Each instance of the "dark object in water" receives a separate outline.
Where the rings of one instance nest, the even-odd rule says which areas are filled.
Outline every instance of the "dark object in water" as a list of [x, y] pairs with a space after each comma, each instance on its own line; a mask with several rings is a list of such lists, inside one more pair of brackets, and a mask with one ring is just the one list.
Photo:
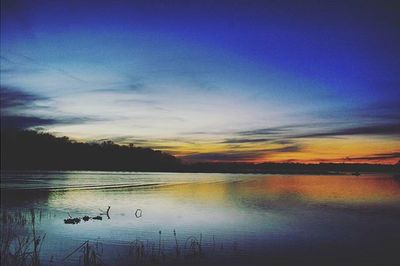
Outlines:
[[137, 209], [135, 213], [136, 218], [138, 218], [142, 217], [142, 210], [141, 209]]
[[89, 220], [91, 218], [89, 216], [85, 216], [82, 218], [85, 222]]
[[100, 216], [95, 216], [97, 217], [92, 217], [93, 220], [102, 220], [102, 217]]
[[107, 215], [107, 218], [110, 219], [109, 212], [111, 207], [109, 205], [108, 208], [106, 212], [105, 212], [100, 209], [101, 212], [100, 215]]
[[352, 175], [356, 176], [360, 176], [360, 173], [358, 172], [353, 172]]
[[67, 224], [77, 224], [79, 223], [81, 219], [79, 218], [67, 218], [69, 219], [64, 219], [64, 223]]

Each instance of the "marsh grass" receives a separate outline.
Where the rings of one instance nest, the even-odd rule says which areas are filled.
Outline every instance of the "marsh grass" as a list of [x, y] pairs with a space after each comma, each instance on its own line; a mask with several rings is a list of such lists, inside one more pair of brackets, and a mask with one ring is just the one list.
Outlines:
[[90, 245], [88, 240], [86, 243], [82, 248], [82, 255], [80, 258], [80, 263], [83, 259], [83, 266], [95, 266], [104, 265], [104, 264], [101, 259], [100, 255], [102, 254], [99, 249], [98, 244], [94, 246]]
[[[165, 248], [163, 236], [161, 231], [158, 232], [159, 237], [157, 241], [141, 240], [137, 239], [128, 244], [125, 252], [118, 253], [114, 259], [111, 259], [113, 265], [196, 265], [200, 265], [204, 256], [202, 245], [202, 237], [201, 233], [198, 237], [190, 236], [181, 243], [179, 241], [175, 229], [173, 232], [175, 247]], [[62, 261], [62, 263], [70, 264], [78, 259], [79, 265], [88, 266], [93, 266], [106, 265], [103, 261], [104, 252], [102, 243], [95, 241], [85, 241], [66, 256]], [[108, 264], [110, 264], [110, 256], [107, 259]]]
[[[31, 209], [29, 212], [13, 212], [1, 211], [1, 265], [13, 265], [22, 266], [29, 265], [36, 266], [44, 264], [61, 265], [74, 265], [93, 266], [106, 265], [105, 261], [110, 265], [205, 265], [209, 259], [227, 252], [230, 248], [224, 248], [223, 244], [217, 244], [213, 235], [212, 242], [205, 247], [204, 246], [202, 234], [190, 236], [186, 238], [179, 238], [176, 230], [173, 230], [172, 234], [159, 231], [157, 240], [143, 240], [137, 239], [118, 249], [113, 248], [105, 250], [102, 243], [98, 241], [87, 240], [66, 254], [63, 259], [54, 261], [54, 257], [47, 261], [40, 261], [42, 247], [46, 234], [39, 235], [37, 231], [37, 224], [41, 216], [40, 212]], [[232, 247], [232, 252], [238, 253], [238, 246], [236, 241]]]
[[159, 230], [159, 236], [158, 243], [147, 241], [135, 240], [129, 244], [128, 253], [124, 260], [129, 261], [129, 263], [121, 263], [128, 265], [194, 265], [199, 264], [204, 256], [202, 246], [202, 233], [199, 237], [191, 236], [186, 238], [182, 245], [180, 244], [177, 235], [176, 230], [173, 230], [173, 242], [175, 246], [169, 249], [165, 249], [162, 237], [162, 232]]
[[1, 265], [30, 265], [35, 266], [40, 265], [40, 254], [43, 242], [45, 238], [45, 234], [42, 236], [37, 234], [36, 227], [36, 212], [32, 209], [29, 214], [23, 213], [22, 212], [12, 213], [5, 211], [1, 211], [1, 242], [0, 247], [1, 251]]

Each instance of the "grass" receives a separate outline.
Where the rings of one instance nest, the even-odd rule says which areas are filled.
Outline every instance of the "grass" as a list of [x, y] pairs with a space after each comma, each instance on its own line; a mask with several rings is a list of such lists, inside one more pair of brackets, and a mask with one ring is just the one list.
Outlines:
[[[203, 246], [203, 235], [192, 236], [179, 240], [176, 230], [173, 230], [173, 239], [167, 233], [167, 238], [171, 240], [167, 248], [165, 248], [165, 239], [162, 231], [158, 231], [158, 239], [153, 241], [137, 239], [122, 247], [111, 251], [118, 254], [104, 253], [103, 244], [98, 241], [91, 241], [87, 240], [68, 253], [63, 259], [54, 261], [52, 256], [51, 260], [41, 261], [41, 252], [46, 234], [39, 234], [36, 229], [38, 221], [41, 217], [41, 213], [33, 210], [27, 212], [13, 212], [1, 211], [1, 265], [11, 265], [22, 266], [29, 265], [36, 266], [49, 263], [54, 265], [75, 264], [86, 266], [94, 266], [105, 265], [104, 260], [113, 265], [195, 265], [204, 264], [206, 258], [212, 257], [218, 252], [222, 252], [223, 246], [216, 248], [214, 236], [210, 252], [210, 245], [205, 253]], [[236, 247], [232, 250], [236, 253]]]
[[31, 210], [29, 215], [21, 213], [9, 213], [5, 211], [2, 211], [1, 216], [1, 242], [0, 247], [1, 251], [1, 265], [29, 265], [36, 266], [40, 265], [40, 253], [45, 236], [46, 235], [38, 235], [36, 231], [36, 214], [34, 210]]
[[[177, 236], [176, 229], [173, 232], [173, 241], [175, 245], [174, 247], [167, 249], [164, 246], [162, 230], [158, 232], [159, 237], [157, 241], [141, 240], [137, 239], [129, 243], [125, 250], [121, 253], [118, 253], [117, 256], [111, 259], [113, 265], [131, 265], [135, 266], [148, 265], [200, 265], [204, 264], [207, 254], [203, 251], [202, 234], [197, 237], [195, 236], [190, 236], [180, 243]], [[97, 241], [85, 241], [76, 248], [65, 257], [61, 262], [71, 264], [74, 260], [79, 261], [79, 265], [88, 266], [93, 266], [106, 265], [103, 261], [104, 253], [103, 244]], [[213, 249], [215, 252], [215, 242], [213, 245]], [[106, 259], [110, 262], [110, 257]], [[220, 251], [224, 248], [221, 247]]]
[[183, 246], [180, 245], [177, 237], [176, 230], [173, 231], [175, 245], [174, 249], [166, 250], [162, 242], [162, 231], [159, 231], [159, 235], [158, 246], [153, 242], [147, 241], [135, 240], [129, 244], [128, 253], [126, 257], [121, 259], [128, 259], [132, 264], [129, 265], [187, 265], [189, 261], [191, 265], [196, 261], [200, 261], [203, 255], [202, 252], [202, 246], [201, 242], [202, 236], [200, 233], [200, 242], [197, 237], [192, 236], [187, 238]]

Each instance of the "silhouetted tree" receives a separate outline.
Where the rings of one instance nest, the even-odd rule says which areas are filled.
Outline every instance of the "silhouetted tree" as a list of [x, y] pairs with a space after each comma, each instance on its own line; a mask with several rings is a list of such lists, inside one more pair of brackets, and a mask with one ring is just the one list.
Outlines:
[[180, 170], [181, 166], [180, 160], [173, 156], [162, 152], [153, 150], [149, 148], [130, 147], [116, 144], [111, 141], [105, 141], [100, 144], [75, 142], [71, 141], [66, 137], [58, 138], [47, 133], [40, 133], [33, 131], [2, 130], [1, 134], [1, 169], [14, 169], [19, 170], [26, 169], [61, 170], [116, 170], [139, 171], [175, 171]]

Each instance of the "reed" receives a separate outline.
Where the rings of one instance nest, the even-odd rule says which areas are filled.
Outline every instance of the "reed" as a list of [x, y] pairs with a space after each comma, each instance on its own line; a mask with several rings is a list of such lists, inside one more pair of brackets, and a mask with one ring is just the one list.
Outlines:
[[[19, 212], [17, 213], [11, 213], [6, 211], [2, 211], [1, 216], [1, 242], [0, 246], [1, 258], [1, 265], [22, 265], [20, 266], [28, 265], [37, 266], [41, 265], [40, 256], [41, 249], [45, 238], [45, 234], [42, 236], [37, 234], [36, 229], [36, 214], [33, 208], [30, 212], [30, 219], [28, 219], [27, 215]], [[26, 226], [30, 222], [31, 229], [27, 231]]]
[[[1, 265], [12, 265], [23, 266], [28, 265], [37, 266], [48, 263], [55, 265], [73, 265], [77, 264], [85, 266], [93, 266], [106, 265], [103, 261], [105, 257], [108, 264], [119, 265], [202, 265], [213, 258], [218, 257], [218, 253], [226, 253], [227, 250], [223, 250], [223, 246], [217, 249], [217, 244], [213, 235], [210, 248], [203, 249], [203, 235], [192, 236], [179, 240], [176, 229], [172, 233], [172, 237], [166, 250], [164, 235], [160, 229], [158, 232], [158, 239], [153, 241], [136, 239], [127, 246], [127, 251], [125, 254], [124, 248], [118, 249], [118, 257], [114, 258], [115, 253], [104, 255], [103, 244], [98, 241], [85, 241], [66, 255], [63, 259], [56, 259], [52, 256], [48, 261], [41, 261], [41, 257], [42, 247], [45, 240], [46, 234], [39, 234], [37, 230], [37, 223], [40, 219], [40, 212], [31, 209], [30, 212], [1, 212]], [[232, 246], [233, 255], [239, 252], [236, 241]]]

